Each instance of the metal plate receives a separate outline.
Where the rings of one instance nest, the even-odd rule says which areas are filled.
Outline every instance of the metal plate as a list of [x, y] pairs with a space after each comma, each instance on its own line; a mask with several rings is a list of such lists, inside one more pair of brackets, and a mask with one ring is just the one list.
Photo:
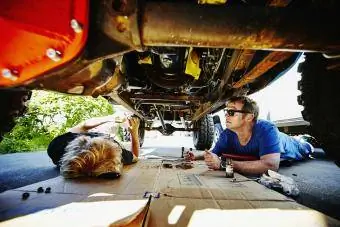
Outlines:
[[[33, 79], [51, 70], [61, 66], [77, 57], [84, 47], [88, 33], [88, 0], [62, 0], [58, 1], [52, 0], [37, 1], [29, 0], [12, 0], [10, 1], [1, 1], [0, 24], [1, 35], [0, 38], [0, 86], [5, 87], [14, 86]], [[47, 49], [52, 49], [57, 51], [57, 55], [48, 57], [47, 53]], [[72, 19], [77, 21], [78, 25], [75, 21], [71, 24]]]

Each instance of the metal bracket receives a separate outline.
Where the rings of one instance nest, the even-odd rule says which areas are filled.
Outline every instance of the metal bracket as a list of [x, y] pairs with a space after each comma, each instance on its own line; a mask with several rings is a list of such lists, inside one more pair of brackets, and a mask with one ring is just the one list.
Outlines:
[[143, 198], [150, 198], [148, 197], [156, 198], [160, 198], [160, 193], [158, 192], [150, 192], [146, 191], [144, 194]]

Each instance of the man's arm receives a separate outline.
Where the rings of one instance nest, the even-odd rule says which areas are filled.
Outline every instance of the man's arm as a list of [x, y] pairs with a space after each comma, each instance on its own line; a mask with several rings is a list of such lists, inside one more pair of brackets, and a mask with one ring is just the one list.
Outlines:
[[267, 154], [260, 157], [260, 160], [252, 161], [234, 161], [232, 162], [234, 170], [237, 172], [248, 174], [260, 174], [264, 173], [268, 170], [270, 169], [276, 171], [278, 170], [280, 161], [280, 153], [270, 153], [272, 154]]
[[185, 159], [193, 161], [196, 160], [204, 160], [204, 151], [201, 151], [193, 153], [194, 152], [188, 151], [185, 155]]
[[[220, 136], [218, 141], [216, 142], [215, 147], [209, 152], [216, 155], [217, 156], [221, 156], [222, 152], [223, 151], [228, 149], [227, 144], [227, 131], [223, 131]], [[204, 151], [201, 152], [197, 152], [193, 153], [194, 152], [188, 152], [188, 155], [186, 155], [190, 157], [186, 157], [186, 159], [191, 160], [203, 160], [205, 159], [204, 155], [207, 153]]]

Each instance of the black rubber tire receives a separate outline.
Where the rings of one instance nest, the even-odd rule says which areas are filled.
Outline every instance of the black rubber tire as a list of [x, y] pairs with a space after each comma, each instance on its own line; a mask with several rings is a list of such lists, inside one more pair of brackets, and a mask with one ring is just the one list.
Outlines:
[[340, 161], [340, 118], [339, 120], [340, 112], [340, 97], [339, 93], [340, 77], [340, 73], [339, 69], [335, 70], [330, 70], [326, 67], [335, 61], [324, 58], [321, 54], [306, 54], [305, 61], [299, 65], [298, 70], [301, 74], [301, 79], [298, 84], [298, 88], [301, 92], [301, 94], [298, 98], [298, 103], [304, 107], [302, 114], [303, 118], [311, 124], [310, 129], [312, 134], [320, 143], [326, 154], [336, 161], [338, 164]]
[[0, 112], [0, 141], [2, 140], [5, 133], [10, 132], [15, 125], [15, 119], [18, 117], [23, 115], [26, 111], [27, 110], [26, 103], [31, 97], [32, 92], [30, 90], [22, 89], [1, 89], [0, 92], [0, 101], [2, 108]]
[[144, 142], [145, 132], [145, 122], [144, 120], [140, 120], [139, 131], [138, 129], [139, 139], [140, 146], [141, 148]]
[[219, 116], [218, 115], [214, 115], [213, 118], [213, 123], [215, 124], [220, 123], [221, 125], [221, 121]]
[[214, 130], [214, 137], [213, 144], [216, 144], [219, 139], [220, 135], [223, 131], [223, 126], [222, 128], [220, 117], [218, 115], [214, 115], [216, 116], [213, 116]]
[[206, 116], [195, 122], [194, 121], [193, 127], [198, 129], [198, 130], [193, 132], [193, 139], [194, 145], [197, 150], [201, 150], [210, 149], [212, 145], [214, 138], [214, 126], [213, 119], [211, 115], [206, 115]]

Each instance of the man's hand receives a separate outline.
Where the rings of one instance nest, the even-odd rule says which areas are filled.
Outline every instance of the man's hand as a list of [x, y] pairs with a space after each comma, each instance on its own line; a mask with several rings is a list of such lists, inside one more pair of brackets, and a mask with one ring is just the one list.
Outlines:
[[187, 161], [194, 161], [195, 160], [195, 156], [193, 152], [189, 151], [188, 151], [184, 153], [184, 159]]
[[207, 150], [205, 150], [204, 155], [204, 160], [207, 165], [209, 169], [213, 169], [216, 170], [220, 169], [220, 167], [221, 161], [217, 155]]

